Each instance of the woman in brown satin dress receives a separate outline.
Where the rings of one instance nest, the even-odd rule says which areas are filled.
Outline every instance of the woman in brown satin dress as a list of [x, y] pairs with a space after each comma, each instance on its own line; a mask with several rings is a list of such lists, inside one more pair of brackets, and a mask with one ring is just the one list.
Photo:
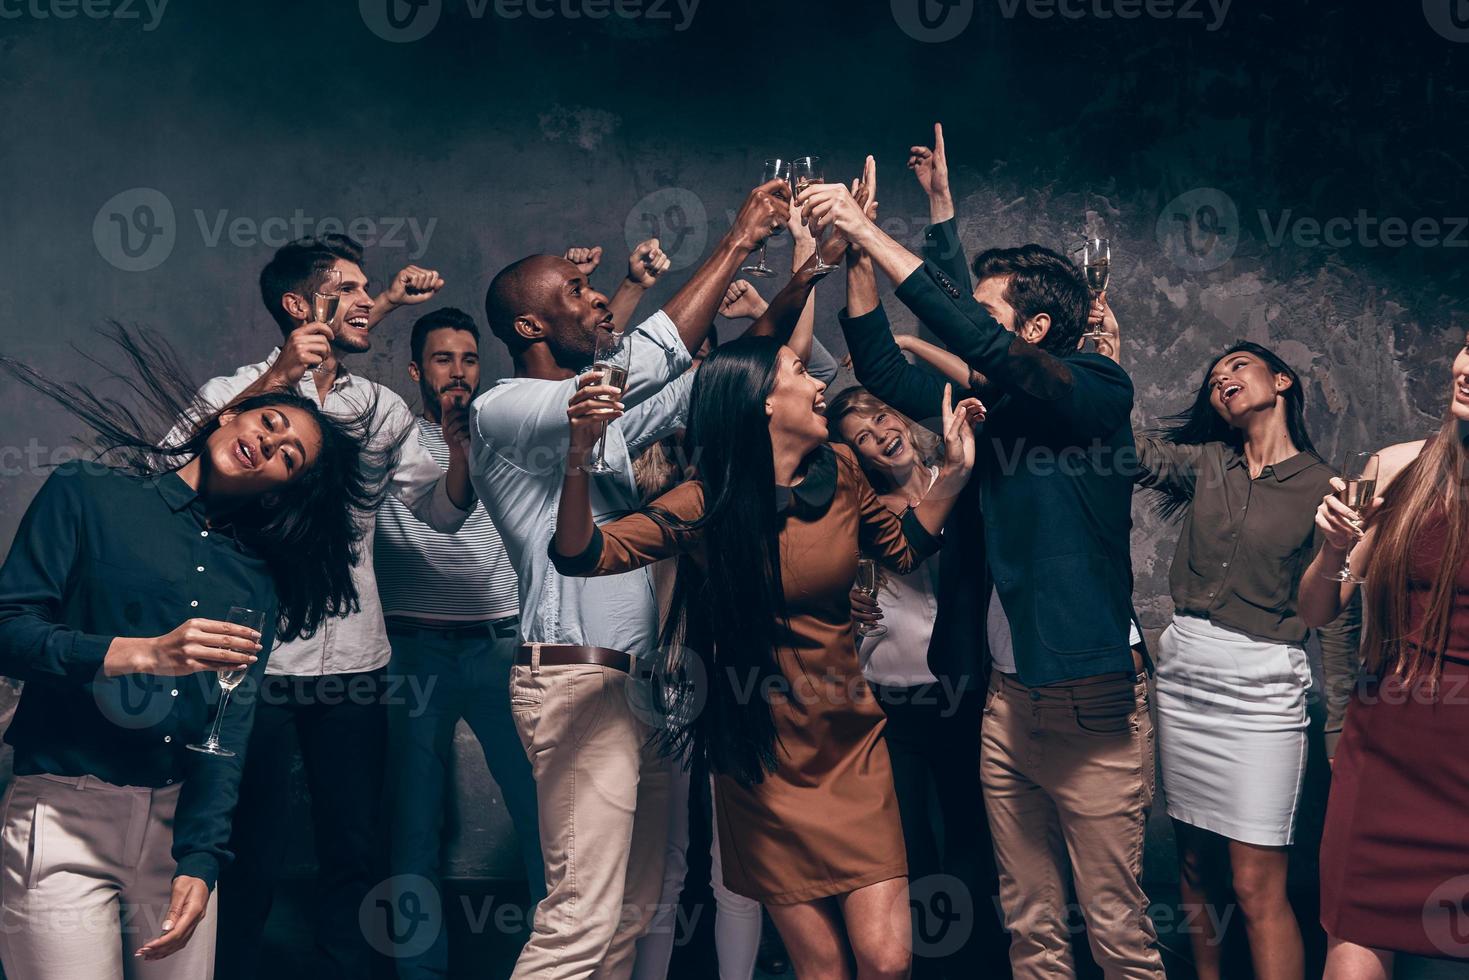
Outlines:
[[616, 391], [589, 374], [569, 406], [572, 444], [552, 551], [559, 571], [571, 575], [615, 574], [675, 555], [680, 561], [669, 642], [691, 652], [705, 672], [707, 699], [691, 720], [674, 726], [668, 741], [705, 752], [717, 777], [717, 818], [727, 887], [767, 904], [801, 977], [869, 977], [905, 977], [911, 948], [904, 848], [879, 708], [865, 685], [855, 652], [849, 597], [859, 549], [904, 573], [937, 548], [936, 536], [973, 464], [974, 441], [965, 401], [945, 416], [946, 454], [936, 490], [903, 519], [879, 502], [847, 448], [827, 446], [822, 383], [810, 376], [792, 350], [768, 338], [747, 338], [722, 346], [707, 359], [693, 386], [688, 439], [698, 475], [635, 513], [596, 527], [581, 464], [602, 423], [619, 412]]
[[1336, 758], [1321, 855], [1322, 923], [1329, 936], [1327, 980], [1383, 980], [1393, 974], [1394, 953], [1469, 960], [1469, 671], [1469, 383], [1469, 340], [1467, 336], [1453, 364], [1450, 407], [1441, 430], [1429, 440], [1392, 446], [1380, 452], [1379, 497], [1360, 515], [1329, 495], [1318, 510], [1317, 525], [1328, 540], [1300, 585], [1300, 616], [1313, 626], [1330, 620], [1356, 586], [1329, 580], [1349, 556], [1352, 571], [1365, 576], [1363, 659], [1367, 675], [1352, 696]]

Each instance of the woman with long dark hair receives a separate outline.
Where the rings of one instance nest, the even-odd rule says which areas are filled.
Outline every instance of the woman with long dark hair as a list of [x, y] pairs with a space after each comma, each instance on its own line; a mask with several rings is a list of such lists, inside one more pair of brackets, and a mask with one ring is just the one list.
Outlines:
[[1352, 696], [1336, 758], [1321, 852], [1322, 923], [1328, 935], [1327, 980], [1382, 980], [1393, 975], [1395, 953], [1469, 960], [1462, 910], [1469, 906], [1469, 755], [1463, 751], [1469, 726], [1469, 440], [1469, 337], [1465, 337], [1451, 366], [1449, 406], [1438, 432], [1429, 438], [1380, 450], [1379, 493], [1373, 504], [1357, 514], [1329, 492], [1319, 504], [1315, 523], [1326, 541], [1300, 585], [1299, 607], [1308, 625], [1331, 621], [1358, 587], [1332, 579], [1349, 558], [1352, 571], [1363, 578], [1363, 680]]
[[938, 546], [935, 538], [974, 462], [967, 403], [945, 412], [946, 453], [935, 489], [903, 519], [877, 501], [848, 448], [827, 445], [822, 383], [808, 375], [793, 351], [769, 338], [747, 338], [722, 346], [706, 360], [693, 386], [688, 440], [699, 474], [641, 511], [596, 527], [581, 462], [602, 422], [620, 412], [616, 391], [589, 374], [568, 407], [573, 437], [552, 552], [563, 575], [610, 575], [676, 555], [681, 562], [666, 642], [671, 650], [692, 652], [708, 681], [702, 711], [673, 711], [665, 737], [673, 752], [689, 745], [706, 756], [717, 778], [717, 816], [726, 885], [767, 904], [801, 977], [845, 976], [853, 959], [862, 978], [906, 976], [909, 953], [904, 849], [879, 710], [858, 671], [848, 596], [859, 549], [904, 574]]
[[[213, 887], [223, 862], [253, 708], [253, 694], [274, 640], [308, 634], [358, 601], [349, 576], [363, 530], [358, 517], [376, 507], [381, 491], [370, 475], [388, 461], [369, 451], [365, 425], [327, 417], [308, 399], [285, 393], [249, 397], [196, 421], [173, 442], [153, 436], [189, 413], [190, 385], [165, 345], [118, 330], [113, 337], [134, 375], [122, 378], [140, 398], [140, 406], [102, 397], [80, 384], [54, 384], [18, 362], [0, 358], [0, 367], [31, 389], [63, 406], [97, 433], [97, 460], [64, 464], [51, 474], [27, 510], [0, 574], [0, 672], [25, 682], [6, 740], [15, 747], [15, 778], [6, 794], [0, 844], [0, 960], [9, 976], [50, 980], [139, 974], [134, 960], [148, 960], [147, 977], [211, 977], [215, 927]], [[242, 670], [246, 679], [222, 719], [221, 756], [186, 749], [205, 739], [223, 672]], [[264, 614], [260, 632], [228, 620], [233, 606]]]
[[[1303, 942], [1286, 892], [1287, 846], [1292, 842], [1307, 758], [1307, 697], [1312, 679], [1304, 646], [1308, 630], [1295, 608], [1295, 591], [1318, 545], [1313, 511], [1331, 476], [1305, 430], [1301, 378], [1273, 352], [1259, 344], [1238, 342], [1208, 364], [1190, 410], [1168, 418], [1171, 425], [1137, 439], [1140, 485], [1156, 491], [1160, 512], [1183, 520], [1170, 578], [1175, 617], [1161, 638], [1156, 677], [1157, 727], [1164, 792], [1177, 835], [1184, 903], [1197, 909], [1218, 901], [1226, 883], [1210, 872], [1225, 859], [1246, 925], [1256, 977], [1266, 980], [1299, 980], [1304, 970]], [[1220, 938], [1212, 930], [1218, 916], [1201, 916], [1191, 940], [1201, 980], [1220, 977]]]

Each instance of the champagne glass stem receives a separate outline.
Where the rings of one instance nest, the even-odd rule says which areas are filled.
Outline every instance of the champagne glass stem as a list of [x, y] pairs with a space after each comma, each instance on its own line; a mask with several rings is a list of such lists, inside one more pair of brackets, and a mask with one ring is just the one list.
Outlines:
[[219, 707], [210, 733], [206, 741], [207, 746], [216, 749], [220, 747], [220, 734], [223, 717], [232, 693], [232, 689], [223, 688]]
[[608, 425], [604, 422], [597, 446], [597, 457], [595, 465], [598, 469], [605, 467], [605, 451]]

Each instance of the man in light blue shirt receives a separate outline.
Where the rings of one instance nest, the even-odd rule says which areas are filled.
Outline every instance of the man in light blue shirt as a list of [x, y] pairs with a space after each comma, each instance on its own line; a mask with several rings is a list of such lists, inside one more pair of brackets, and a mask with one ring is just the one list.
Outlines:
[[[552, 568], [547, 549], [554, 529], [569, 435], [566, 410], [581, 370], [591, 365], [598, 332], [615, 328], [606, 296], [592, 289], [577, 267], [561, 257], [537, 255], [518, 261], [497, 274], [486, 295], [489, 328], [509, 348], [517, 372], [478, 397], [472, 408], [471, 476], [519, 574], [522, 641], [511, 679], [511, 709], [536, 779], [547, 896], [537, 907], [532, 934], [512, 975], [519, 980], [573, 980], [629, 977], [636, 940], [645, 931], [659, 897], [668, 814], [669, 767], [649, 745], [650, 726], [632, 708], [656, 643], [659, 614], [646, 570], [598, 579], [562, 578]], [[630, 357], [624, 416], [608, 427], [606, 461], [616, 472], [592, 478], [592, 500], [599, 520], [641, 505], [630, 462], [637, 451], [683, 425], [690, 379], [680, 380], [706, 335], [729, 281], [743, 260], [788, 217], [788, 189], [774, 180], [750, 193], [731, 227], [690, 281], [658, 312], [627, 334]]]

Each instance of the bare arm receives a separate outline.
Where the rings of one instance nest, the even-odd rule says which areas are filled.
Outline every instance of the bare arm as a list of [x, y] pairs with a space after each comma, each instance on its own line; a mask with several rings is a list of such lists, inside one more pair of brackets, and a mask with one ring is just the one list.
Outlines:
[[974, 373], [962, 359], [943, 349], [916, 336], [904, 334], [894, 338], [900, 349], [915, 356], [935, 369], [944, 377], [955, 385], [965, 389], [977, 387]]
[[420, 304], [434, 297], [445, 284], [445, 280], [434, 270], [409, 265], [397, 273], [384, 291], [374, 298], [373, 305], [368, 315], [368, 329], [373, 328], [387, 315], [402, 306]]
[[671, 265], [671, 259], [660, 249], [658, 239], [654, 238], [640, 243], [633, 250], [628, 259], [628, 273], [620, 282], [617, 290], [609, 302], [609, 309], [618, 328], [623, 329], [632, 324], [635, 311], [646, 292]]

